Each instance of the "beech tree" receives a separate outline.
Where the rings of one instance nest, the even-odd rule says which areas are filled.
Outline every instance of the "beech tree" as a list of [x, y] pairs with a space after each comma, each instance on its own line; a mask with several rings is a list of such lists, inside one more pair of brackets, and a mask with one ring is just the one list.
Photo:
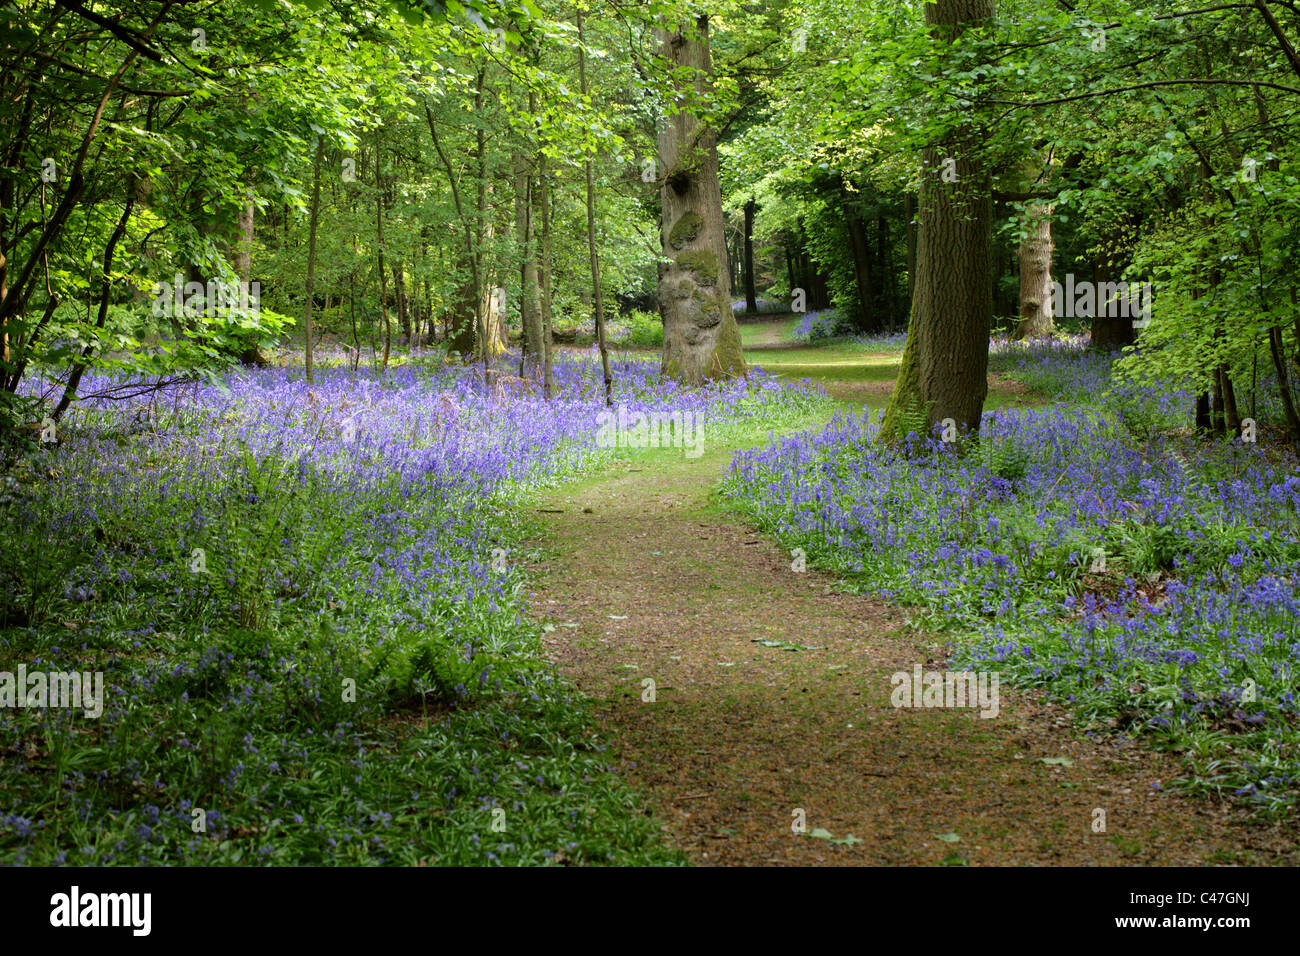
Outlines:
[[664, 326], [663, 375], [690, 384], [700, 384], [707, 379], [745, 375], [747, 371], [738, 328], [730, 304], [730, 274], [719, 183], [716, 131], [696, 112], [707, 102], [711, 69], [708, 16], [702, 15], [675, 30], [657, 30], [662, 56], [672, 65], [677, 104], [661, 124], [658, 137], [658, 159], [660, 171], [661, 235], [664, 259], [659, 268], [658, 303]]

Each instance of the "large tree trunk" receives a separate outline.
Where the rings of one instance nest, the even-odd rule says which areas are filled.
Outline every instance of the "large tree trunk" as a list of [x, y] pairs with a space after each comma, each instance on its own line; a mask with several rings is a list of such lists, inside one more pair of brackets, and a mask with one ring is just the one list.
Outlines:
[[[660, 192], [662, 215], [661, 236], [666, 263], [659, 264], [658, 304], [664, 324], [663, 375], [694, 386], [712, 378], [747, 374], [738, 327], [730, 307], [729, 271], [718, 175], [716, 132], [685, 111], [663, 118], [658, 137], [659, 162], [665, 178]], [[711, 70], [707, 16], [701, 16], [692, 24], [672, 33], [661, 29], [656, 31], [662, 54], [675, 69], [694, 76], [691, 85], [701, 94], [707, 90]]]
[[[992, 314], [992, 290], [990, 257], [992, 212], [990, 176], [981, 155], [980, 129], [970, 122], [955, 126], [942, 140], [923, 150], [915, 283], [907, 340], [899, 374], [882, 424], [882, 440], [897, 441], [918, 425], [928, 434], [935, 424], [951, 419], [960, 437], [978, 429], [987, 392], [988, 340]], [[967, 28], [993, 17], [993, 0], [940, 0], [926, 6], [927, 22], [938, 37], [950, 41]]]
[[1053, 246], [1051, 227], [1051, 207], [1039, 204], [1028, 206], [1024, 224], [1026, 234], [1020, 243], [1018, 254], [1020, 279], [1019, 286], [1019, 321], [1015, 333], [1017, 339], [1038, 338], [1050, 335], [1054, 327], [1051, 269]]
[[[482, 338], [478, 344], [486, 376], [492, 359], [503, 353], [507, 347], [505, 320], [506, 303], [503, 288], [490, 283], [485, 289], [480, 301], [480, 313], [483, 317]], [[489, 227], [489, 239], [491, 236], [491, 228]]]

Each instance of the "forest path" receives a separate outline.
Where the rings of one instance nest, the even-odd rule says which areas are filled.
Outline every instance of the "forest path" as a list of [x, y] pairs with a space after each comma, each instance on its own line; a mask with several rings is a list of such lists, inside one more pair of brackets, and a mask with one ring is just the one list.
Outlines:
[[[534, 614], [555, 626], [543, 639], [547, 655], [592, 702], [595, 716], [619, 769], [666, 827], [666, 837], [695, 863], [706, 865], [912, 864], [1192, 865], [1292, 863], [1300, 858], [1293, 841], [1279, 827], [1250, 824], [1239, 809], [1160, 788], [1184, 772], [1179, 759], [1073, 731], [1067, 713], [1002, 685], [999, 714], [986, 720], [973, 709], [895, 709], [890, 700], [894, 671], [946, 670], [944, 647], [906, 625], [901, 612], [872, 598], [842, 593], [829, 575], [793, 572], [790, 554], [725, 511], [712, 490], [737, 449], [710, 442], [703, 456], [688, 460], [679, 448], [629, 453], [601, 475], [544, 493], [530, 604]], [[791, 832], [797, 808], [806, 812], [806, 835]], [[1105, 810], [1106, 832], [1093, 832], [1094, 809]], [[646, 678], [655, 681], [654, 702], [644, 700]]]

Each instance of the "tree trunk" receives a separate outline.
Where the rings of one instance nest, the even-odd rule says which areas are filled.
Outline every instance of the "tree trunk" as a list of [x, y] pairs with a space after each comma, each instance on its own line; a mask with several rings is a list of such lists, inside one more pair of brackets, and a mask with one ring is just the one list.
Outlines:
[[796, 281], [794, 261], [795, 255], [791, 249], [793, 241], [787, 232], [783, 242], [783, 246], [786, 262], [788, 283], [791, 294], [797, 285]]
[[[475, 229], [466, 215], [459, 188], [459, 180], [438, 136], [436, 123], [431, 109], [426, 105], [425, 113], [433, 145], [447, 175], [457, 215], [462, 227], [464, 242], [462, 252], [463, 280], [452, 303], [447, 332], [444, 337], [450, 348], [466, 358], [471, 354], [479, 322], [480, 300], [478, 290], [480, 286]], [[484, 74], [480, 69], [478, 76], [478, 90], [477, 103], [481, 105]], [[481, 132], [478, 145], [482, 147]]]
[[1293, 449], [1300, 456], [1300, 415], [1297, 411], [1286, 362], [1281, 325], [1276, 324], [1269, 327], [1268, 332], [1270, 353], [1278, 383], [1279, 397], [1282, 403], [1284, 415]]
[[[592, 280], [593, 308], [597, 341], [601, 359], [606, 405], [612, 405], [612, 378], [607, 346], [599, 263], [595, 229], [593, 168], [589, 155], [584, 162], [586, 185], [586, 208], [589, 257]], [[578, 51], [581, 91], [584, 99], [588, 92], [582, 13], [580, 9], [577, 15]]]
[[[658, 133], [659, 167], [666, 172], [660, 192], [662, 214], [661, 237], [666, 262], [659, 267], [658, 298], [664, 329], [662, 375], [695, 386], [710, 378], [739, 376], [747, 374], [738, 327], [730, 306], [729, 272], [718, 175], [716, 132], [685, 111], [664, 118]], [[693, 76], [689, 82], [698, 94], [706, 93], [711, 70], [707, 16], [701, 15], [694, 23], [676, 32], [656, 30], [662, 53], [674, 69]]]
[[904, 199], [905, 236], [906, 250], [906, 264], [908, 287], [908, 298], [909, 304], [914, 296], [916, 279], [916, 263], [917, 235], [915, 199], [911, 193], [906, 193]]
[[[539, 295], [539, 278], [533, 221], [534, 191], [533, 173], [522, 154], [516, 158], [515, 199], [516, 240], [519, 248], [521, 289], [520, 310], [523, 352], [531, 357], [540, 368], [543, 350]], [[530, 94], [530, 112], [535, 109], [534, 96]]]
[[[473, 255], [475, 263], [474, 274], [477, 283], [476, 296], [477, 312], [476, 343], [482, 368], [482, 382], [486, 389], [490, 381], [490, 365], [493, 357], [497, 325], [500, 320], [499, 297], [494, 295], [495, 283], [487, 281], [488, 263], [486, 248], [495, 236], [489, 201], [494, 189], [487, 176], [488, 161], [485, 129], [481, 124], [475, 134], [475, 154], [477, 175], [476, 238]], [[475, 110], [477, 116], [483, 109], [486, 69], [480, 68], [477, 75]]]
[[[249, 201], [240, 209], [236, 225], [236, 239], [231, 260], [238, 279], [248, 289], [251, 282], [251, 258], [255, 232], [255, 206], [252, 200], [252, 187], [248, 189]], [[241, 351], [238, 359], [242, 364], [265, 368], [269, 364], [255, 341]]]
[[888, 308], [887, 320], [880, 324], [891, 331], [896, 327], [898, 314], [896, 271], [890, 243], [890, 232], [887, 219], [883, 212], [877, 217], [877, 262], [883, 264], [886, 281]]
[[394, 282], [394, 298], [404, 343], [408, 346], [413, 345], [411, 317], [408, 298], [406, 294], [404, 273], [400, 264], [393, 264], [391, 268]]
[[[1125, 314], [1128, 310], [1104, 308], [1101, 303], [1094, 303], [1090, 347], [1100, 350], [1114, 352], [1136, 342], [1136, 332], [1133, 326], [1131, 315]], [[1103, 283], [1109, 282], [1109, 265], [1103, 260], [1099, 260], [1094, 267], [1094, 288], [1101, 288]]]
[[539, 152], [538, 165], [541, 194], [541, 272], [541, 316], [543, 340], [543, 370], [544, 396], [548, 399], [552, 398], [553, 385], [552, 280], [551, 229], [551, 189], [545, 166], [545, 155]]
[[1051, 334], [1054, 326], [1051, 267], [1054, 246], [1051, 228], [1051, 207], [1033, 203], [1028, 209], [1023, 227], [1027, 231], [1019, 246], [1019, 321], [1015, 333], [1015, 339], [1040, 338]]
[[[132, 182], [128, 190], [128, 197], [121, 216], [105, 247], [102, 273], [100, 277], [100, 297], [95, 328], [102, 331], [106, 322], [113, 283], [112, 270], [116, 247], [124, 236], [136, 201], [136, 184]], [[73, 362], [62, 396], [51, 414], [53, 421], [59, 421], [74, 399], [81, 380], [88, 366], [87, 361], [93, 352], [93, 346], [87, 345], [82, 350], [78, 361]]]
[[870, 251], [867, 238], [865, 224], [858, 211], [852, 204], [852, 197], [841, 181], [840, 192], [845, 222], [850, 241], [850, 248], [853, 264], [857, 296], [858, 326], [863, 332], [872, 333], [880, 330], [879, 316], [875, 307], [875, 295]]
[[746, 203], [744, 209], [744, 227], [743, 278], [746, 302], [746, 311], [752, 314], [758, 312], [758, 306], [756, 296], [753, 251], [753, 228], [756, 209], [756, 201], [751, 197]]
[[312, 350], [312, 322], [314, 299], [317, 237], [319, 220], [320, 175], [324, 146], [324, 136], [318, 136], [313, 168], [313, 186], [309, 222], [309, 244], [306, 281], [306, 297], [304, 331], [305, 365], [305, 373], [308, 383], [312, 382], [313, 371]]
[[380, 186], [376, 199], [377, 261], [380, 291], [379, 301], [383, 321], [384, 335], [384, 346], [382, 366], [386, 371], [389, 362], [391, 349], [391, 323], [387, 303], [386, 275], [384, 257], [385, 242], [383, 228], [383, 193], [379, 170], [378, 154], [376, 160], [376, 179]]
[[[981, 135], [978, 127], [968, 122], [956, 125], [943, 139], [923, 150], [915, 286], [907, 340], [898, 377], [887, 408], [881, 434], [883, 441], [903, 440], [912, 428], [928, 433], [935, 424], [951, 418], [959, 436], [978, 430], [987, 391], [988, 340], [992, 314], [992, 291], [990, 258], [992, 209], [990, 177], [981, 155]], [[950, 42], [968, 27], [993, 17], [993, 0], [940, 0], [926, 6], [927, 22], [939, 37]]]

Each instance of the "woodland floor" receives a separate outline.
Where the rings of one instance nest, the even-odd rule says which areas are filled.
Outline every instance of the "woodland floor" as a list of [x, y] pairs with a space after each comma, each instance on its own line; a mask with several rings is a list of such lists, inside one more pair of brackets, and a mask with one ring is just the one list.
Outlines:
[[[828, 575], [791, 571], [791, 558], [770, 538], [747, 528], [723, 507], [712, 490], [737, 449], [711, 442], [695, 460], [666, 449], [621, 461], [600, 476], [556, 489], [541, 498], [532, 607], [555, 627], [544, 637], [548, 656], [588, 698], [620, 770], [665, 827], [665, 838], [697, 865], [990, 865], [1263, 865], [1300, 862], [1293, 835], [1284, 826], [1254, 823], [1233, 806], [1172, 792], [1166, 785], [1185, 772], [1178, 758], [1119, 740], [1089, 737], [1072, 728], [1068, 714], [1033, 694], [1000, 687], [1000, 714], [983, 720], [974, 709], [894, 709], [890, 702], [892, 672], [945, 668], [946, 648], [906, 624], [903, 612], [872, 598], [844, 593]], [[836, 396], [879, 407], [900, 353], [886, 353], [857, 360], [882, 374], [885, 391], [852, 388], [819, 374]], [[747, 329], [751, 362], [775, 370], [788, 353], [776, 336]], [[807, 834], [791, 832], [796, 807], [806, 812]], [[1094, 808], [1106, 810], [1106, 833], [1093, 833]], [[645, 678], [655, 681], [656, 701], [642, 702]], [[1036, 399], [1005, 391], [990, 404]]]

